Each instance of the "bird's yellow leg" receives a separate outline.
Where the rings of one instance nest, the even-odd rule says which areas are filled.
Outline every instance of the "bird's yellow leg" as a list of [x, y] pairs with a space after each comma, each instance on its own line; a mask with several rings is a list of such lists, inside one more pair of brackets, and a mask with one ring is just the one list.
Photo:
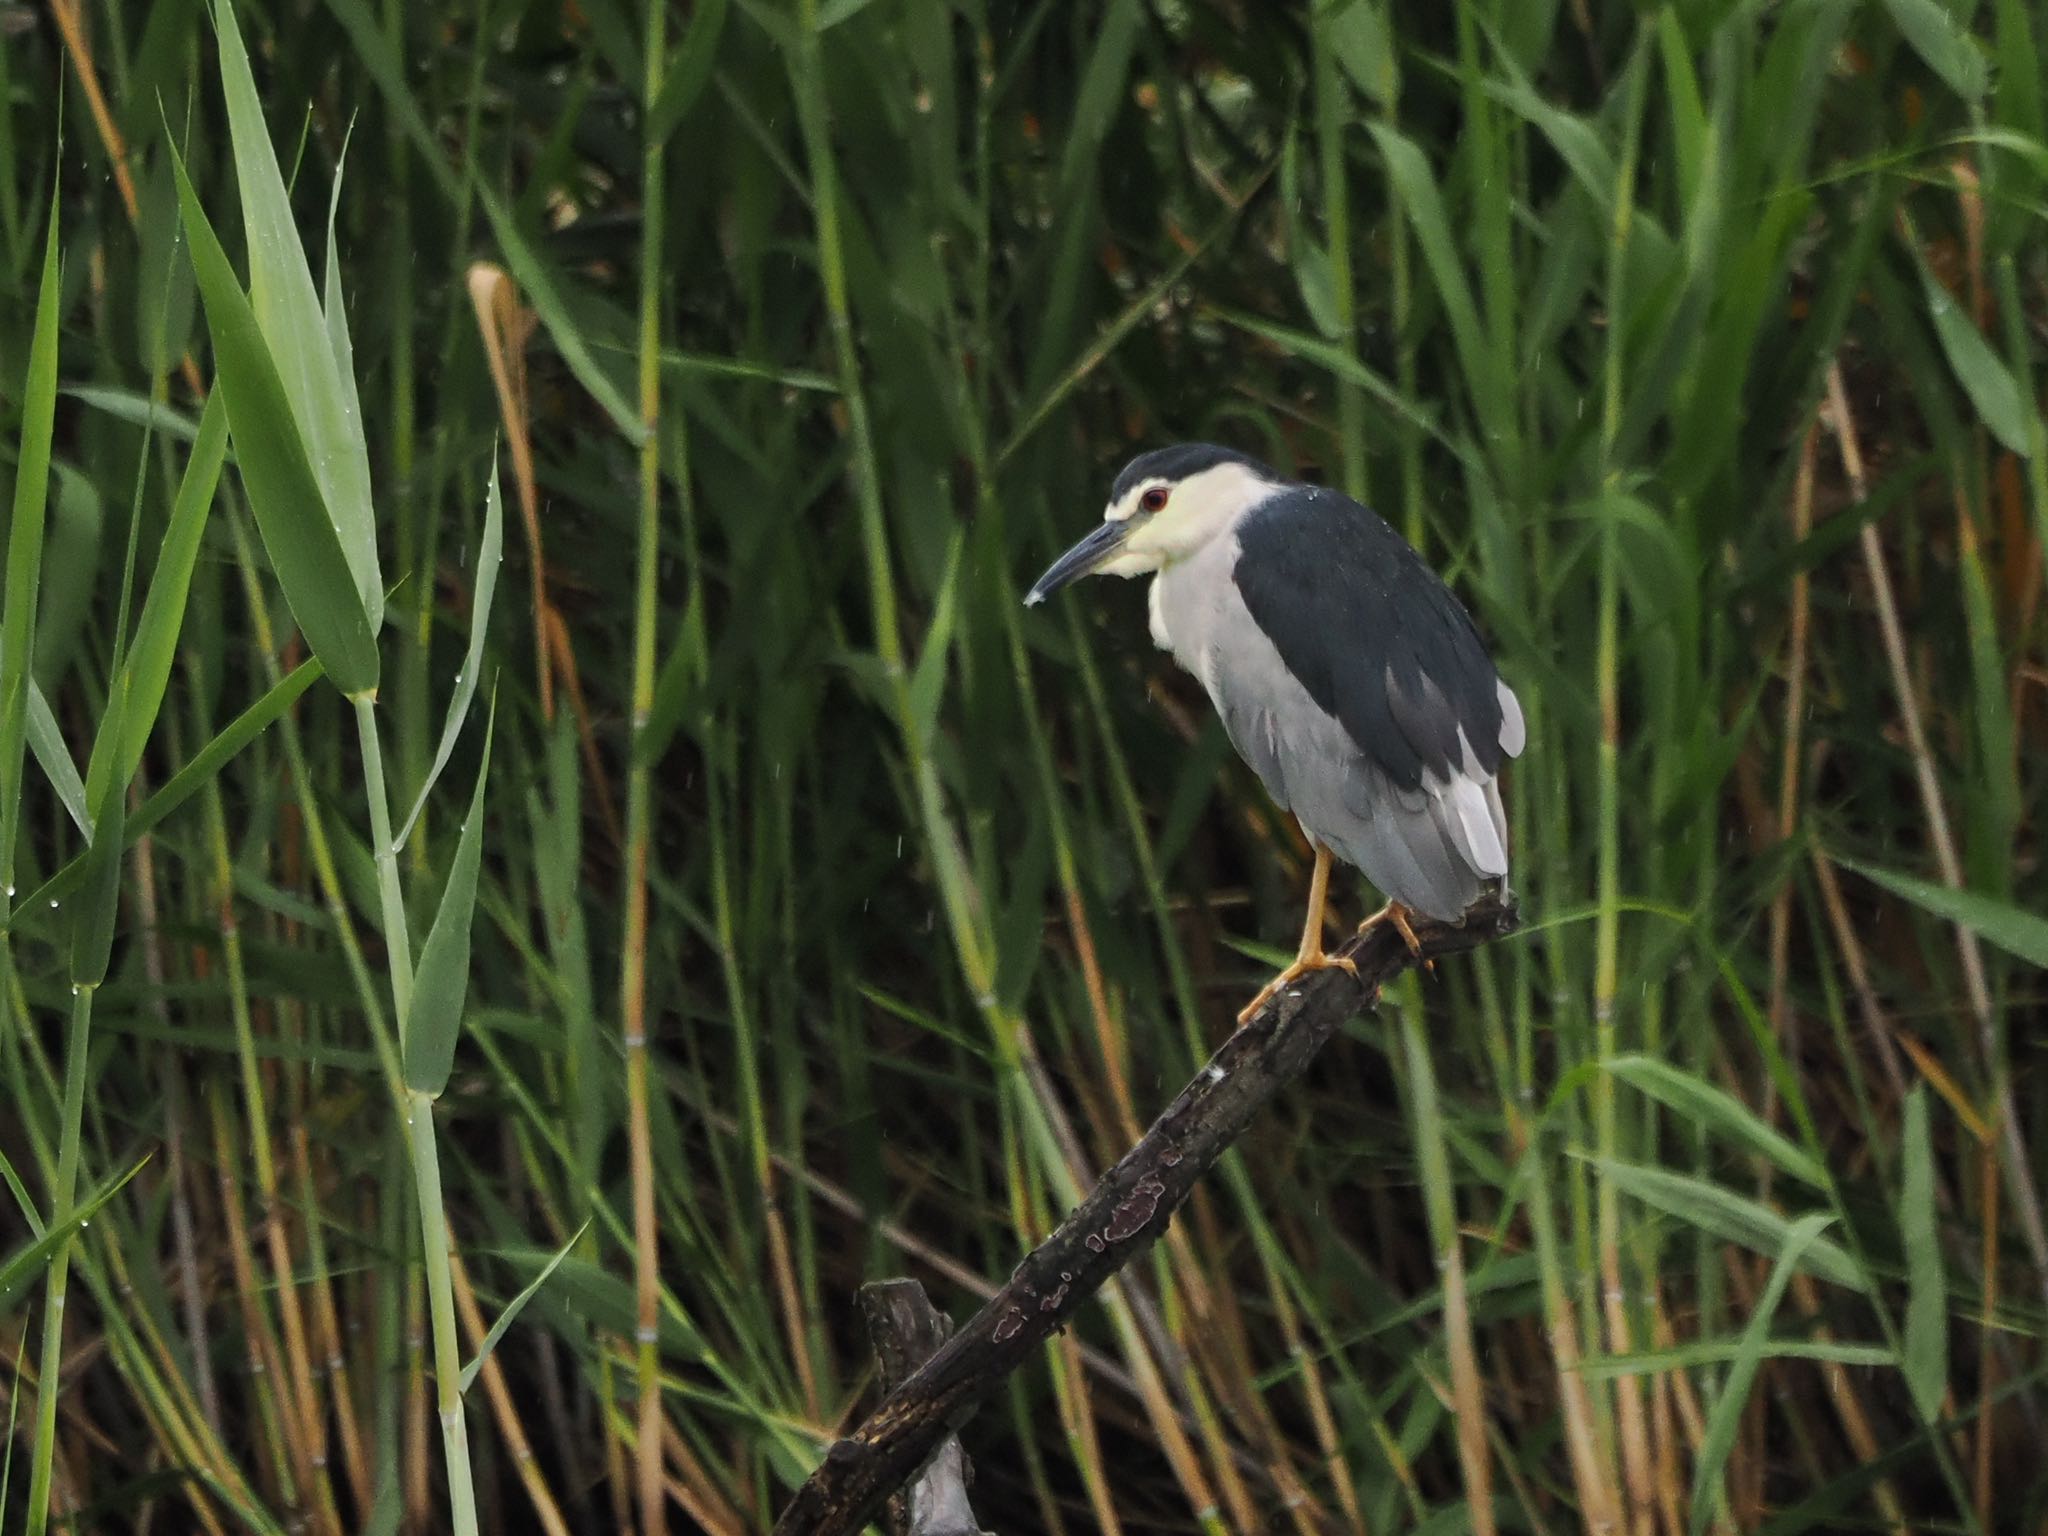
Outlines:
[[1305, 922], [1296, 957], [1289, 966], [1272, 979], [1238, 1015], [1238, 1023], [1244, 1024], [1279, 990], [1312, 971], [1340, 967], [1357, 977], [1356, 964], [1347, 957], [1328, 955], [1322, 948], [1332, 856], [1328, 849], [1317, 843]]
[[1390, 900], [1385, 906], [1365, 920], [1358, 929], [1361, 936], [1382, 923], [1390, 924], [1399, 932], [1411, 953], [1418, 959], [1422, 958], [1422, 946], [1411, 925], [1409, 911], [1399, 903]]

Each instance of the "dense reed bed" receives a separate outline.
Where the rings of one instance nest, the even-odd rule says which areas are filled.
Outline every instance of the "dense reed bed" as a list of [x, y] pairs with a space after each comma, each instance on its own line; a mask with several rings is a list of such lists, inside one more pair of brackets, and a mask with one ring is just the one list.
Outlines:
[[1171, 1235], [966, 1430], [982, 1523], [1001, 1531], [2039, 1531], [2048, 1517], [2043, 1101], [2048, 265], [2042, 12], [2026, 0], [1740, 3], [704, 0], [0, 6], [0, 478], [10, 483], [0, 630], [1, 1356], [9, 1405], [0, 1528], [177, 1531], [762, 1530], [871, 1388], [852, 1295], [863, 1279], [909, 1273], [962, 1313], [1043, 1236], [1199, 1064], [1290, 941], [1309, 861], [1185, 678], [1149, 645], [1137, 590], [1110, 583], [1027, 613], [1022, 586], [1098, 512], [1113, 469], [1139, 446], [1215, 437], [1368, 498], [1456, 582], [1522, 694], [1531, 736], [1509, 786], [1524, 932], [1387, 996], [1221, 1166]]

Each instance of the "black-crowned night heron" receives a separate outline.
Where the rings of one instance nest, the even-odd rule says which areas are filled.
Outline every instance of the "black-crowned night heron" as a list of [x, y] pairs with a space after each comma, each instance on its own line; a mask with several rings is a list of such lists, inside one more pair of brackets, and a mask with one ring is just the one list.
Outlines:
[[1149, 604], [1153, 638], [1203, 683], [1234, 745], [1282, 808], [1293, 812], [1316, 851], [1307, 915], [1296, 959], [1239, 1016], [1246, 1019], [1275, 991], [1311, 969], [1350, 964], [1323, 951], [1325, 908], [1333, 852], [1361, 870], [1388, 901], [1367, 923], [1391, 921], [1414, 948], [1408, 912], [1455, 923], [1491, 882], [1506, 882], [1508, 833], [1495, 776], [1524, 747], [1524, 722], [1516, 695], [1502, 682], [1468, 613], [1441, 580], [1384, 520], [1348, 496], [1286, 479], [1244, 454], [1206, 443], [1150, 451], [1131, 461], [1116, 479], [1102, 523], [1047, 569], [1025, 599], [1031, 605], [1085, 574], [1154, 575]]

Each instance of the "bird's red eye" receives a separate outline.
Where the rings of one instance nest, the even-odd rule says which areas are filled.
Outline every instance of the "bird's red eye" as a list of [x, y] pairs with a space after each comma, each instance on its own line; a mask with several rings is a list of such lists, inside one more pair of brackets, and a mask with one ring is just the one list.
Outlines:
[[1155, 486], [1145, 490], [1140, 499], [1140, 508], [1148, 514], [1156, 514], [1164, 509], [1169, 499], [1169, 492], [1165, 487]]

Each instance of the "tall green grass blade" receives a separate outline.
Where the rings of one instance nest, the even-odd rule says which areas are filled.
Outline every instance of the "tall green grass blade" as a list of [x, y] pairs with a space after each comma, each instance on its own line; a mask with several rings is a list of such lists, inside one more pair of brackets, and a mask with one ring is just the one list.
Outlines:
[[1376, 123], [1368, 125], [1414, 231], [1447, 318], [1464, 377], [1475, 393], [1474, 405], [1483, 417], [1503, 404], [1492, 387], [1493, 373], [1473, 293], [1452, 231], [1451, 220], [1439, 184], [1419, 146], [1391, 125]]
[[2034, 35], [2039, 13], [2025, 0], [1995, 0], [1997, 73], [1995, 119], [2007, 128], [2039, 142], [2048, 131], [2048, 114], [2044, 114], [2040, 46]]
[[694, 10], [683, 39], [663, 72], [661, 91], [649, 111], [646, 130], [650, 142], [664, 143], [675, 131], [710, 79], [729, 8], [729, 0], [704, 0]]
[[377, 686], [379, 663], [370, 617], [360, 598], [337, 525], [331, 517], [278, 372], [249, 303], [198, 200], [181, 159], [173, 149], [182, 213], [214, 346], [218, 389], [226, 398], [226, 412], [242, 478], [277, 580], [309, 646], [320, 658], [328, 676], [345, 694], [370, 693]]
[[1936, 1211], [1934, 1161], [1926, 1084], [1919, 1084], [1907, 1096], [1903, 1131], [1902, 1172], [1898, 1217], [1907, 1265], [1907, 1300], [1903, 1332], [1903, 1366], [1909, 1390], [1922, 1419], [1931, 1424], [1940, 1416], [1948, 1376], [1948, 1337], [1947, 1292]]
[[179, 241], [175, 183], [167, 163], [159, 157], [148, 173], [144, 187], [139, 228], [139, 275], [134, 294], [138, 353], [151, 380], [161, 378], [175, 367], [189, 339], [197, 298], [191, 268]]
[[1825, 1213], [1812, 1213], [1789, 1225], [1777, 1249], [1773, 1271], [1744, 1331], [1741, 1352], [1733, 1362], [1711, 1412], [1695, 1465], [1689, 1525], [1690, 1536], [1701, 1536], [1710, 1525], [1721, 1490], [1721, 1477], [1730, 1457], [1754, 1380], [1768, 1348], [1772, 1323], [1789, 1282], [1833, 1218]]
[[446, 1086], [467, 1000], [472, 921], [481, 859], [484, 801], [495, 718], [487, 723], [484, 749], [469, 810], [462, 827], [440, 906], [425, 943], [414, 978], [401, 1046], [406, 1086], [416, 1093], [437, 1097]]
[[343, 371], [349, 343], [329, 237], [329, 315], [323, 311], [270, 138], [230, 0], [213, 0], [219, 57], [249, 252], [249, 302], [275, 367], [372, 633], [381, 625], [384, 595], [377, 554], [376, 523], [363, 425], [352, 376]]
[[482, 672], [489, 620], [503, 552], [503, 511], [495, 452], [488, 481], [484, 525], [476, 561], [469, 637], [463, 665], [458, 673], [435, 756], [412, 808], [396, 835], [397, 844], [402, 848], [453, 751], [470, 708]]
[[484, 1364], [528, 1303], [581, 1241], [595, 1218], [587, 1218], [570, 1238], [548, 1261], [535, 1276], [506, 1306], [480, 1343], [476, 1355], [462, 1370], [459, 1387], [466, 1394]]
[[[217, 390], [208, 399], [161, 544], [135, 633], [126, 651], [116, 694], [121, 710], [120, 730], [111, 738], [103, 722], [87, 777], [89, 790], [97, 793], [96, 777], [105, 770], [123, 787], [132, 780], [156, 721], [175, 661], [194, 570], [225, 458], [228, 424], [224, 399]], [[118, 737], [119, 758], [102, 770], [102, 744]]]
[[7, 540], [4, 594], [0, 594], [0, 916], [6, 913], [12, 900], [23, 787], [24, 748], [42, 563], [57, 374], [59, 280], [57, 195], [53, 187], [34, 323], [24, 383], [13, 502]]
[[1818, 1189], [1827, 1187], [1825, 1171], [1810, 1154], [1761, 1119], [1733, 1096], [1669, 1062], [1641, 1055], [1614, 1058], [1606, 1069], [1641, 1092], [1735, 1144], [1761, 1156], [1789, 1174]]
[[1638, 1351], [1625, 1356], [1591, 1356], [1580, 1362], [1589, 1379], [1600, 1379], [1694, 1369], [1704, 1366], [1728, 1364], [1753, 1353], [1760, 1359], [1804, 1360], [1891, 1371], [1897, 1364], [1897, 1352], [1888, 1346], [1812, 1339], [1780, 1337], [1768, 1340], [1759, 1352], [1743, 1340], [1702, 1340], [1669, 1349]]
[[2035, 966], [2048, 969], [2048, 919], [2012, 903], [1967, 890], [1959, 890], [1837, 856], [1836, 861], [1940, 919], [1967, 927], [1991, 944]]

